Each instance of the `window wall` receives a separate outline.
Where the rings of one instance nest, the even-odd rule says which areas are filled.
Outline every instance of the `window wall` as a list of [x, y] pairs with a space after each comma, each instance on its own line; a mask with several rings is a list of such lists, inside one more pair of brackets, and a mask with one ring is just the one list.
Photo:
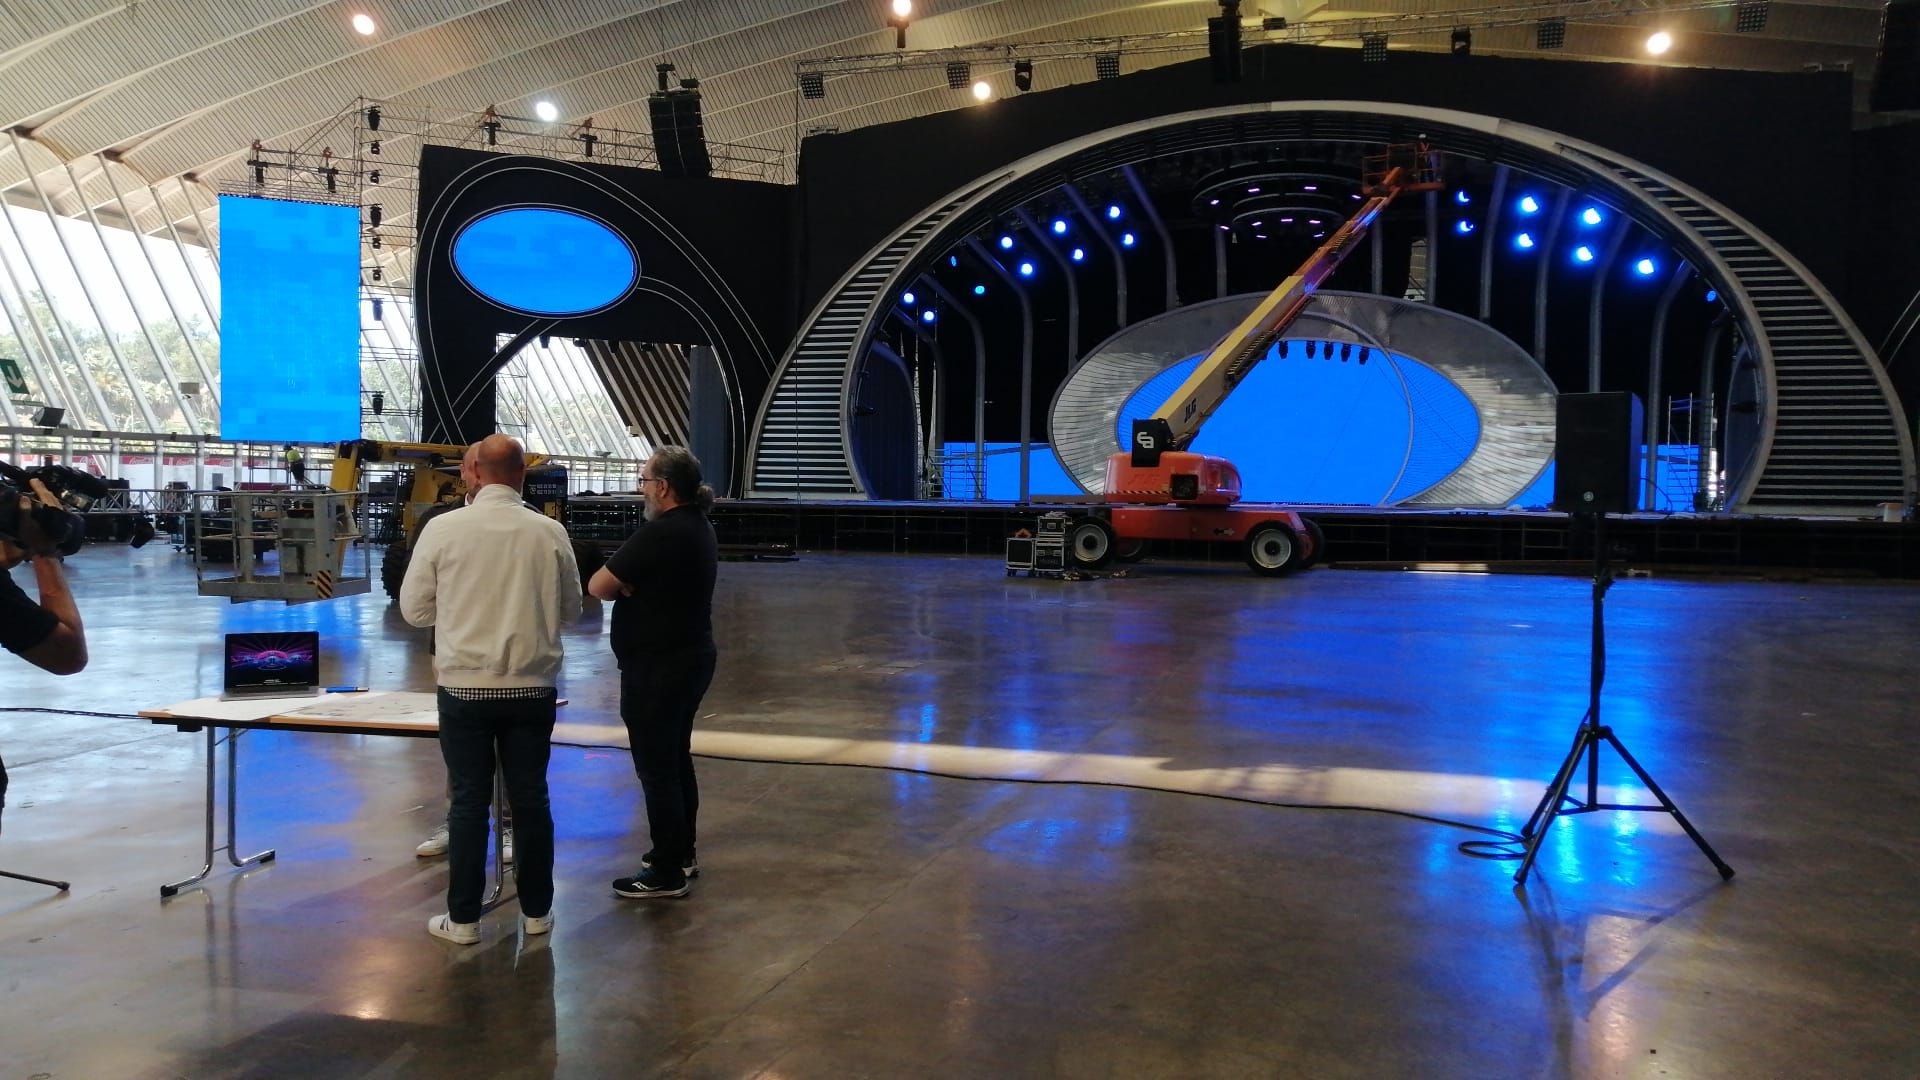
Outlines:
[[[67, 429], [131, 435], [219, 436], [220, 380], [217, 203], [211, 190], [174, 179], [151, 185], [122, 165], [95, 156], [53, 165], [42, 147], [10, 134], [15, 149], [30, 156], [40, 171], [0, 194], [0, 358], [13, 360], [19, 378], [0, 388], [0, 425], [32, 428], [42, 407], [62, 408]], [[501, 430], [521, 437], [534, 452], [579, 460], [604, 488], [630, 486], [651, 445], [628, 435], [581, 348], [559, 340], [522, 351], [500, 376], [496, 415]], [[369, 438], [410, 442], [419, 439], [419, 372], [410, 292], [369, 281], [361, 297], [363, 433]], [[71, 438], [27, 436], [0, 442], [0, 454], [73, 452], [108, 475], [140, 480], [147, 476], [119, 468], [130, 455], [100, 446], [92, 457], [71, 447]], [[54, 180], [80, 195], [55, 207], [45, 193]], [[173, 459], [154, 441], [151, 466]]]

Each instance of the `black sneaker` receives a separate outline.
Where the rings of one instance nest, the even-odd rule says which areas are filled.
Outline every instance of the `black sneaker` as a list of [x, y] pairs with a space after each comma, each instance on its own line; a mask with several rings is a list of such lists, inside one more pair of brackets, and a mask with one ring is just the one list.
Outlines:
[[[683, 864], [683, 871], [686, 877], [691, 878], [698, 877], [700, 872], [695, 854], [689, 854]], [[650, 850], [641, 857], [640, 866], [643, 871], [651, 869], [654, 861], [654, 852]]]
[[631, 877], [615, 879], [612, 883], [612, 888], [616, 895], [627, 898], [679, 897], [687, 894], [690, 887], [688, 878], [684, 874], [670, 877], [664, 871], [647, 868]]

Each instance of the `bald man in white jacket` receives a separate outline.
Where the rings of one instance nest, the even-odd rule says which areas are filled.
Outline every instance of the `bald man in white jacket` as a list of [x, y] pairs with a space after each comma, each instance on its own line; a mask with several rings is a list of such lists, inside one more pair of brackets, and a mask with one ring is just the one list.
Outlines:
[[434, 627], [441, 746], [451, 785], [448, 912], [429, 921], [429, 933], [460, 945], [477, 943], [484, 883], [488, 810], [496, 763], [505, 783], [515, 825], [515, 872], [522, 927], [527, 934], [546, 934], [552, 927], [553, 824], [546, 776], [557, 703], [556, 680], [562, 661], [561, 627], [581, 614], [582, 592], [577, 565], [563, 525], [524, 506], [525, 454], [517, 440], [495, 434], [475, 445], [473, 472], [480, 486], [469, 505], [436, 518], [422, 530], [401, 588], [400, 609], [410, 625]]

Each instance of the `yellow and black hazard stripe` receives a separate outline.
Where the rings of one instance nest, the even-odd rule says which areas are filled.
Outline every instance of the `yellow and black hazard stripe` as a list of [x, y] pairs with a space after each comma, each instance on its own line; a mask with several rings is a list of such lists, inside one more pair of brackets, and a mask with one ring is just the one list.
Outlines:
[[334, 593], [334, 585], [332, 576], [330, 572], [323, 571], [315, 573], [312, 577], [312, 582], [317, 596], [322, 599], [332, 598]]

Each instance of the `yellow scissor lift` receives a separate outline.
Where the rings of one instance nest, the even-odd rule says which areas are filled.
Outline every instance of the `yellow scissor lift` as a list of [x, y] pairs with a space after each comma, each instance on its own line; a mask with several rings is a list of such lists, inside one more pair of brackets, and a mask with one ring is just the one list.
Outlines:
[[[361, 492], [304, 491], [194, 492], [193, 529], [195, 562], [200, 596], [224, 596], [237, 603], [253, 600], [277, 600], [296, 604], [370, 592], [370, 575], [346, 573], [346, 551], [362, 534], [355, 515]], [[210, 545], [230, 543], [234, 569], [233, 576], [210, 576], [205, 555]], [[277, 553], [277, 565], [269, 573], [261, 561], [269, 546]]]

